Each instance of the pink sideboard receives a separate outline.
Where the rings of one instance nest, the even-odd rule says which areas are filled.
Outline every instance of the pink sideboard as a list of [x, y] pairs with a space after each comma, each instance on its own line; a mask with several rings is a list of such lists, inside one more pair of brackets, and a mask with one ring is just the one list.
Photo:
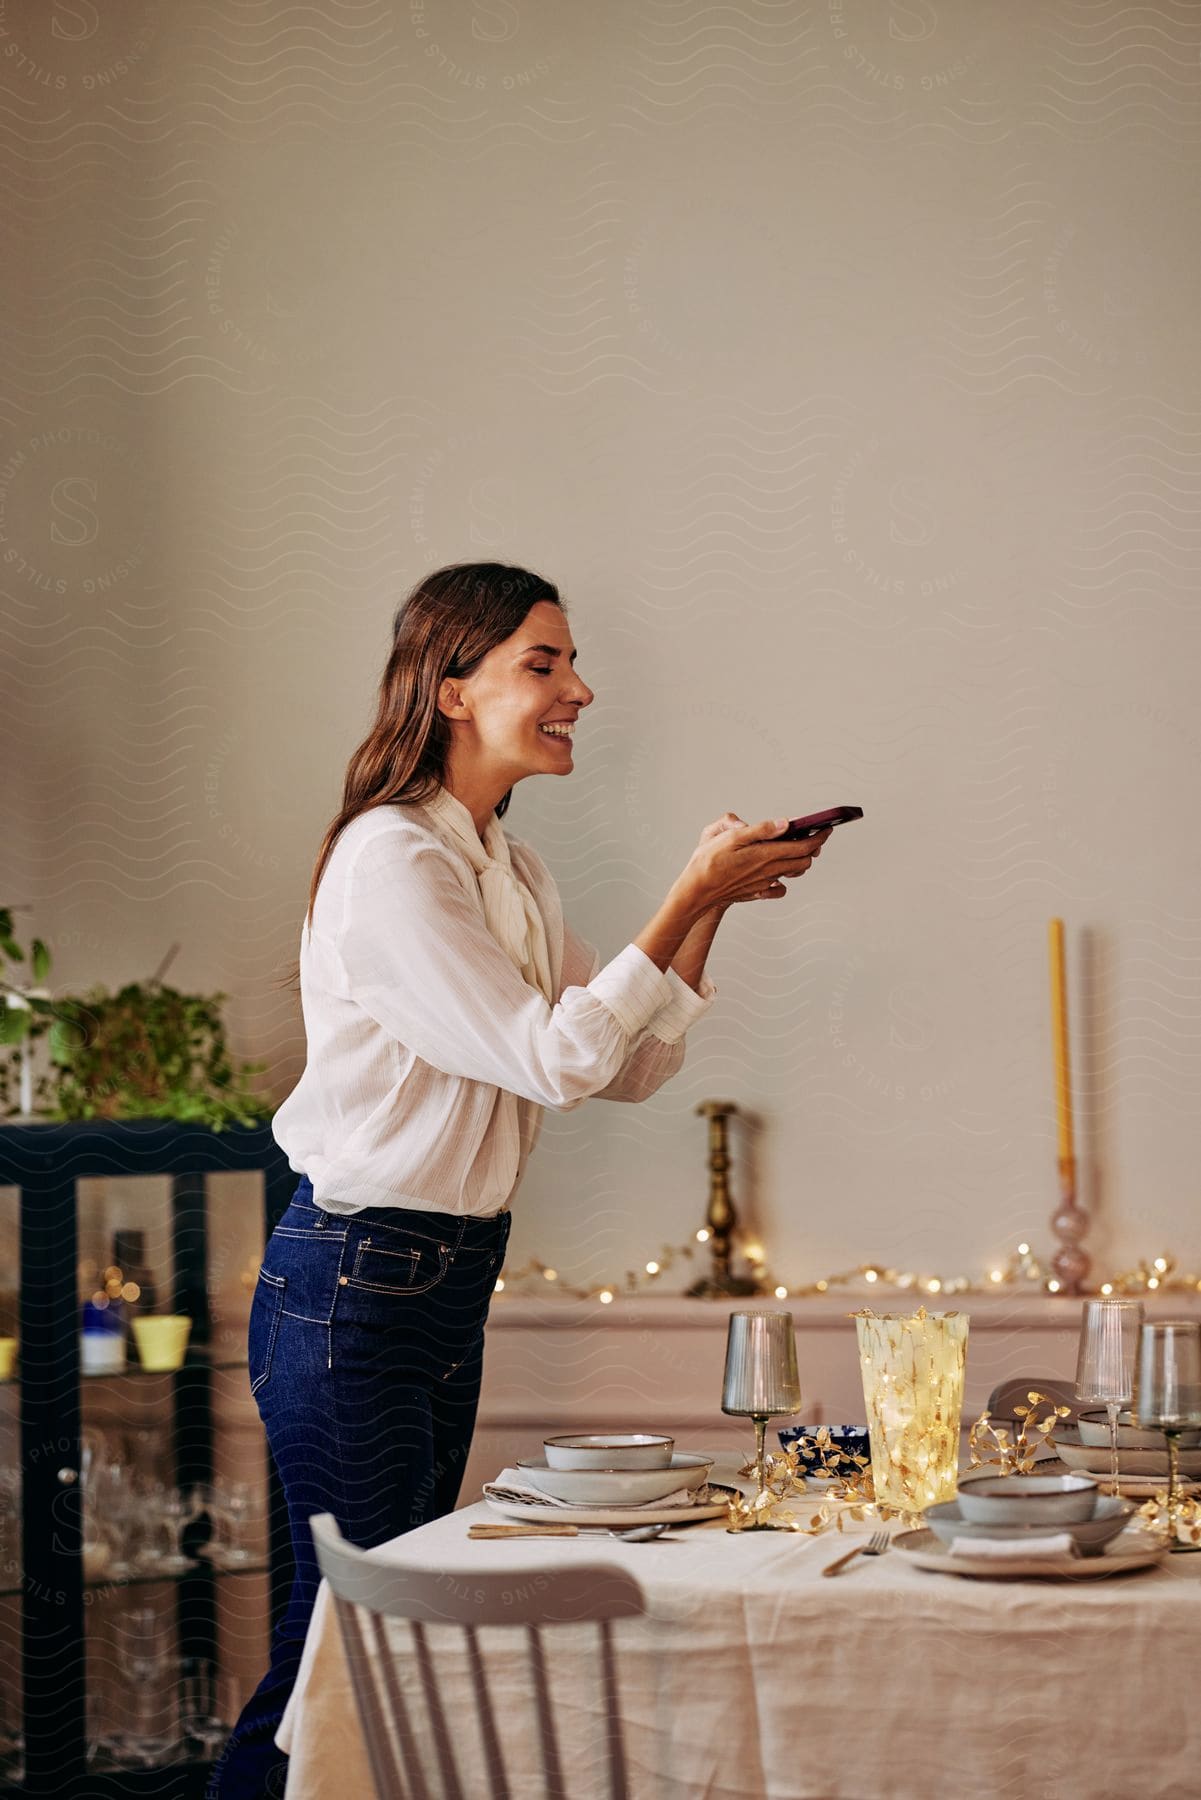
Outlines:
[[[719, 1401], [729, 1311], [756, 1307], [791, 1311], [795, 1322], [804, 1406], [794, 1423], [861, 1423], [864, 1415], [852, 1311], [875, 1301], [877, 1310], [914, 1311], [917, 1302], [867, 1293], [790, 1301], [703, 1301], [677, 1297], [618, 1297], [608, 1306], [554, 1297], [497, 1296], [490, 1312], [484, 1382], [477, 1427], [459, 1503], [477, 1499], [480, 1485], [517, 1456], [537, 1455], [544, 1437], [559, 1432], [615, 1428], [671, 1431], [682, 1448], [753, 1445], [753, 1426], [721, 1414]], [[1073, 1378], [1081, 1302], [1011, 1291], [930, 1302], [930, 1311], [957, 1308], [970, 1316], [965, 1405], [968, 1418], [980, 1413], [996, 1385], [1007, 1378], [1043, 1375]], [[1146, 1300], [1148, 1316], [1200, 1316], [1201, 1297], [1171, 1294]]]

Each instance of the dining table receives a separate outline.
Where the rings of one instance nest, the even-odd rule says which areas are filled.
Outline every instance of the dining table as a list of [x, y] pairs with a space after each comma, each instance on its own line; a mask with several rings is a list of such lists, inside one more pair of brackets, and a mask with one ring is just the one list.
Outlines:
[[[1201, 1648], [1201, 1554], [1166, 1554], [1154, 1565], [1097, 1579], [979, 1578], [916, 1567], [901, 1547], [858, 1558], [831, 1580], [823, 1569], [881, 1527], [879, 1519], [843, 1517], [817, 1533], [728, 1530], [725, 1517], [682, 1526], [642, 1543], [596, 1535], [471, 1540], [470, 1525], [501, 1517], [480, 1499], [371, 1552], [469, 1585], [475, 1573], [501, 1570], [529, 1589], [544, 1572], [585, 1562], [624, 1569], [639, 1582], [646, 1608], [611, 1628], [630, 1800], [927, 1800], [940, 1794], [967, 1800], [1129, 1800], [1134, 1795], [1194, 1800], [1201, 1791], [1201, 1709], [1196, 1704], [1191, 1670]], [[278, 1742], [288, 1755], [287, 1800], [363, 1800], [375, 1791], [331, 1596], [323, 1581]], [[555, 1645], [551, 1669], [568, 1795], [584, 1800], [611, 1792], [598, 1740], [594, 1626], [561, 1623], [547, 1629]], [[528, 1676], [512, 1633], [486, 1628], [478, 1634], [486, 1667], [516, 1708], [528, 1698]], [[487, 1794], [481, 1775], [472, 1780], [470, 1665], [464, 1658], [452, 1702], [457, 1752], [466, 1758], [465, 1794]], [[536, 1730], [504, 1744], [511, 1793], [542, 1793]], [[398, 1674], [417, 1692], [404, 1622], [389, 1621], [389, 1639]], [[752, 1490], [738, 1463], [720, 1450], [710, 1479]], [[813, 1520], [821, 1495], [789, 1502], [799, 1520]]]

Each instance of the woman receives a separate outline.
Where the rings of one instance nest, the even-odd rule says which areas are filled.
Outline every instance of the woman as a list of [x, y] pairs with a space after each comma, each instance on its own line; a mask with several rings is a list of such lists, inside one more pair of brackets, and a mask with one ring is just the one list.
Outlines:
[[481, 563], [441, 569], [420, 582], [398, 612], [374, 726], [350, 761], [341, 808], [325, 836], [313, 875], [298, 969], [307, 1039], [307, 1068], [272, 1124], [300, 1184], [267, 1246], [249, 1321], [249, 1378], [286, 1495], [296, 1568], [292, 1598], [274, 1640], [270, 1669], [239, 1720], [209, 1790], [223, 1797], [282, 1793], [286, 1760], [272, 1742], [295, 1675], [319, 1579], [307, 1520], [326, 1509], [353, 1543], [371, 1547], [453, 1509], [470, 1446], [480, 1384], [485, 1319], [508, 1239], [511, 1200], [539, 1134], [543, 1107], [567, 1111], [589, 1097], [645, 1100], [682, 1066], [684, 1031], [713, 1004], [704, 962], [724, 909], [734, 901], [783, 896], [782, 877], [804, 873], [824, 841], [771, 842], [785, 820], [748, 827], [730, 813], [710, 826], [656, 914], [608, 965], [564, 923], [554, 880], [537, 852], [499, 826], [518, 780], [572, 771], [574, 722], [595, 697], [573, 668], [576, 655], [561, 598], [551, 583], [522, 569]]

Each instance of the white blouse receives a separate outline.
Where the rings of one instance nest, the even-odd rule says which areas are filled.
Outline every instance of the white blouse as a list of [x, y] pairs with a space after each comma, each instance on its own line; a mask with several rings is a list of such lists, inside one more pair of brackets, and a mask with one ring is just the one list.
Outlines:
[[718, 989], [706, 975], [696, 993], [672, 970], [663, 972], [632, 942], [607, 963], [565, 923], [556, 884], [538, 852], [506, 832], [515, 876], [527, 884], [545, 921], [556, 1005], [528, 982], [486, 927], [478, 879], [460, 846], [421, 805], [399, 804], [375, 808], [347, 825], [331, 853], [315, 899], [312, 931], [301, 925], [300, 979], [308, 1058], [300, 1082], [273, 1117], [272, 1131], [294, 1171], [311, 1179], [316, 1203], [334, 1213], [387, 1205], [490, 1217], [510, 1203], [540, 1133], [543, 1108], [568, 1111], [590, 1097], [636, 1102], [646, 1099], [679, 1070], [684, 1058], [683, 1034], [709, 1009]]

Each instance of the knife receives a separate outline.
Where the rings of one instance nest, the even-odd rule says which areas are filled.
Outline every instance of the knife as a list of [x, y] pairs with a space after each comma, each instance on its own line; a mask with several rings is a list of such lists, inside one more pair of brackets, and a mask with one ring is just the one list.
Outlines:
[[554, 1537], [575, 1537], [579, 1530], [574, 1524], [512, 1525], [476, 1523], [469, 1526], [468, 1539], [494, 1539], [549, 1536]]

